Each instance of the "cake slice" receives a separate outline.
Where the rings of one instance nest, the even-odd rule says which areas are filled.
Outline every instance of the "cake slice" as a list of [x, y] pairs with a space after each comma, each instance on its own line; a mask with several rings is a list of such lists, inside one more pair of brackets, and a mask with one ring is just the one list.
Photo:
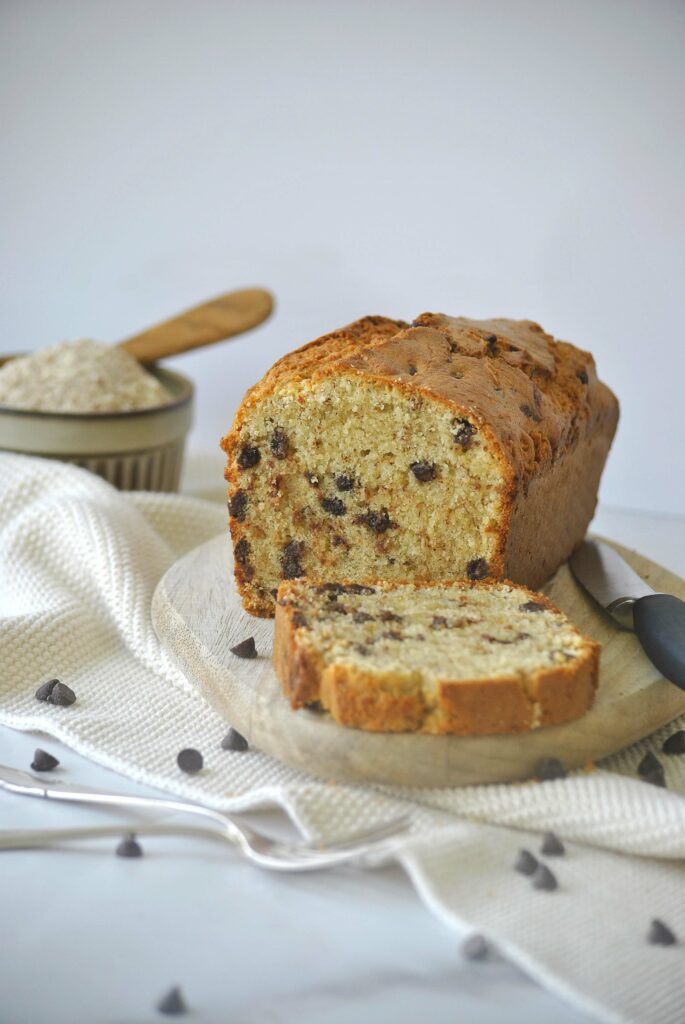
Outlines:
[[275, 668], [294, 709], [312, 704], [324, 708], [340, 724], [371, 731], [469, 735], [518, 732], [559, 723], [581, 716], [592, 704], [598, 678], [599, 644], [583, 636], [543, 595], [509, 583], [458, 582], [438, 585], [373, 582], [368, 584], [295, 580], [280, 584], [276, 606], [274, 657]]
[[594, 510], [601, 472], [616, 428], [618, 405], [611, 391], [597, 379], [592, 355], [549, 336], [535, 322], [500, 319], [477, 321], [426, 312], [411, 325], [381, 317], [367, 317], [286, 355], [247, 393], [222, 444], [227, 456], [226, 472], [236, 581], [246, 610], [259, 616], [272, 616], [279, 580], [307, 576], [333, 580], [378, 578], [398, 581], [506, 578], [538, 588], [582, 541]]

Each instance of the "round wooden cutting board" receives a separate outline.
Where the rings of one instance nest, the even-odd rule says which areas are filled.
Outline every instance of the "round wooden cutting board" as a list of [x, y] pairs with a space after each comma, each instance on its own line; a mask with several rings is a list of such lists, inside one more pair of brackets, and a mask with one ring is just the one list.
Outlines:
[[[435, 787], [514, 781], [531, 777], [541, 757], [556, 756], [568, 768], [583, 766], [589, 759], [596, 760], [638, 740], [685, 712], [685, 692], [664, 680], [645, 655], [634, 634], [620, 629], [579, 587], [565, 564], [543, 589], [583, 632], [602, 643], [600, 683], [594, 707], [579, 720], [560, 726], [515, 735], [470, 737], [370, 733], [338, 726], [328, 715], [307, 710], [292, 711], [271, 665], [273, 620], [256, 619], [244, 612], [233, 583], [229, 537], [222, 535], [189, 552], [170, 568], [158, 585], [153, 598], [153, 621], [159, 637], [204, 698], [256, 748], [288, 764], [327, 779]], [[640, 555], [613, 545], [653, 588], [685, 598], [685, 582]], [[230, 653], [230, 647], [254, 635], [259, 655], [257, 660], [241, 660]]]

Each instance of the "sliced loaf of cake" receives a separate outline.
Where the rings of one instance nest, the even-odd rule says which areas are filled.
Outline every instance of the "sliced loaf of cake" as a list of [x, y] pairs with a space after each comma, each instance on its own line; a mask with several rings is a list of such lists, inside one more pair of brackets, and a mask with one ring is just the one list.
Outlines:
[[294, 708], [310, 705], [323, 707], [338, 723], [370, 731], [474, 734], [511, 733], [564, 722], [582, 715], [592, 704], [598, 679], [599, 645], [584, 636], [544, 596], [510, 583], [457, 583], [437, 585], [292, 581], [279, 585], [276, 613], [274, 656], [275, 669]]
[[581, 542], [594, 510], [599, 480], [617, 423], [618, 405], [611, 391], [597, 379], [592, 355], [549, 336], [536, 323], [501, 319], [478, 321], [426, 313], [410, 325], [381, 317], [367, 317], [285, 356], [247, 394], [222, 445], [228, 456], [229, 507], [236, 580], [245, 608], [256, 615], [271, 616], [279, 580], [307, 576], [334, 580], [375, 578], [396, 580], [509, 579], [538, 588]]

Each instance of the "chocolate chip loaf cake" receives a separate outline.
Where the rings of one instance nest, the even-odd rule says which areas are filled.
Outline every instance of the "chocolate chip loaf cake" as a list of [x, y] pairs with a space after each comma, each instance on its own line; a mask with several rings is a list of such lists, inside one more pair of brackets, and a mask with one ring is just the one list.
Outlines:
[[419, 580], [507, 578], [536, 587], [549, 577], [582, 539], [594, 510], [600, 477], [617, 424], [618, 404], [610, 390], [597, 380], [593, 356], [548, 335], [535, 322], [503, 320], [476, 321], [428, 313], [409, 324], [381, 317], [367, 317], [283, 357], [245, 397], [222, 445], [228, 457], [229, 510], [237, 583], [246, 611], [271, 617], [279, 580], [297, 578]]
[[519, 732], [574, 719], [591, 707], [598, 679], [599, 645], [583, 636], [544, 596], [506, 582], [421, 585], [378, 582], [367, 584], [296, 580], [282, 583], [278, 591], [274, 653], [275, 668], [294, 709], [317, 702], [341, 724], [371, 731], [474, 734]]

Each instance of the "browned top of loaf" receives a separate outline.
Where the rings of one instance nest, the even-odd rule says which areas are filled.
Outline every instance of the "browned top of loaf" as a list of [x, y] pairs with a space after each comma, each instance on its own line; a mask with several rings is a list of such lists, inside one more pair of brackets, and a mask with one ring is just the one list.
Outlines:
[[428, 395], [476, 424], [486, 427], [504, 452], [515, 478], [521, 481], [555, 461], [582, 438], [598, 430], [613, 436], [618, 416], [618, 403], [612, 392], [598, 380], [592, 355], [566, 342], [557, 341], [534, 322], [503, 319], [475, 320], [425, 312], [411, 324], [376, 316], [363, 318], [282, 357], [247, 394], [233, 427], [240, 429], [245, 411], [278, 388], [279, 383], [339, 375], [358, 375], [408, 392]]

